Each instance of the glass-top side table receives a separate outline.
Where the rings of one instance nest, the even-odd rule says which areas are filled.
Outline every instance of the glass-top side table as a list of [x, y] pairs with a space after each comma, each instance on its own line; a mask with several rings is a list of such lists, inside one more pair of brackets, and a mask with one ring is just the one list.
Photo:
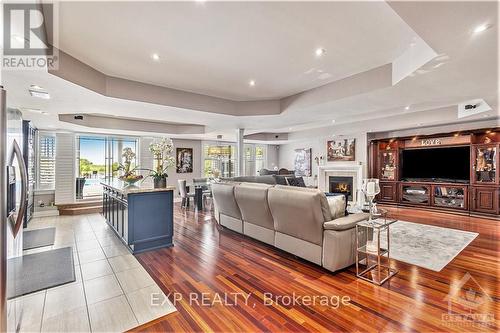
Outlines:
[[[381, 285], [397, 273], [396, 269], [390, 267], [390, 225], [398, 221], [394, 219], [379, 218], [371, 221], [362, 221], [356, 224], [356, 276], [362, 279], [375, 284]], [[381, 243], [381, 233], [385, 231], [387, 239], [386, 242], [386, 248], [382, 248]], [[361, 266], [365, 266], [364, 270]]]

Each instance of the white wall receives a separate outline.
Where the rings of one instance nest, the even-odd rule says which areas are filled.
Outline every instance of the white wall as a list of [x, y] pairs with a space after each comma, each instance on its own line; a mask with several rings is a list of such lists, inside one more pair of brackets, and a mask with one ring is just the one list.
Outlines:
[[[201, 140], [172, 139], [174, 146], [174, 151], [173, 155], [175, 158], [176, 148], [193, 148], [193, 173], [176, 173], [175, 166], [168, 170], [168, 176], [167, 184], [177, 187], [178, 179], [186, 179], [189, 184], [193, 178], [200, 178], [202, 174], [202, 150]], [[139, 143], [140, 155], [140, 166], [144, 168], [153, 169], [153, 158], [148, 149], [149, 143], [154, 139], [150, 138], [141, 138]], [[147, 178], [146, 182], [152, 182], [151, 178]], [[174, 195], [178, 196], [178, 189]], [[147, 172], [142, 174], [147, 175]]]
[[267, 170], [273, 170], [275, 166], [276, 167], [280, 168], [279, 161], [279, 152], [280, 146], [278, 145], [267, 145], [267, 153], [266, 164], [265, 168], [269, 169]]
[[[316, 157], [323, 156], [325, 162], [324, 165], [335, 165], [335, 163], [350, 164], [358, 165], [360, 162], [363, 166], [363, 177], [367, 176], [367, 137], [366, 133], [358, 133], [358, 134], [335, 136], [322, 136], [313, 138], [297, 140], [287, 144], [281, 145], [279, 149], [279, 167], [294, 170], [294, 163], [295, 149], [305, 149], [312, 148], [312, 177], [303, 177], [307, 185], [317, 185], [317, 181], [315, 177], [318, 173], [318, 166], [314, 159]], [[344, 139], [347, 138], [356, 138], [356, 160], [351, 162], [326, 162], [326, 156], [327, 152], [326, 145], [326, 141], [334, 139]]]

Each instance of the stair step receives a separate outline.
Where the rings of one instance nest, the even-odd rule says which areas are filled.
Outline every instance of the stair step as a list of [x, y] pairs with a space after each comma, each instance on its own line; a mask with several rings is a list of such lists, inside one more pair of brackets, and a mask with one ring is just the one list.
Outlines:
[[62, 208], [59, 208], [59, 214], [62, 215], [80, 215], [87, 214], [102, 213], [102, 205], [94, 205], [90, 206], [80, 207]]
[[75, 208], [93, 206], [97, 206], [102, 205], [102, 200], [98, 200], [96, 201], [85, 201], [69, 204], [59, 204], [58, 207], [60, 209]]

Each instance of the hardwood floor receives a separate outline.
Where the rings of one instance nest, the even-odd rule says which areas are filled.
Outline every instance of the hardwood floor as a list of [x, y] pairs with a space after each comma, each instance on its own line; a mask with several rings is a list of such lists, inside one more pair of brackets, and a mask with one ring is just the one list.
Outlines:
[[[175, 247], [139, 254], [137, 258], [153, 277], [174, 304], [179, 311], [139, 327], [133, 331], [247, 332], [268, 331], [278, 332], [341, 331], [441, 332], [446, 331], [456, 332], [499, 331], [499, 251], [500, 221], [399, 208], [390, 209], [391, 216], [408, 221], [478, 232], [479, 236], [439, 273], [397, 261], [391, 263], [400, 271], [397, 275], [380, 287], [356, 278], [353, 266], [335, 274], [269, 246], [218, 226], [209, 211], [197, 213], [175, 206]], [[349, 297], [350, 303], [334, 308], [335, 300], [331, 299], [328, 305], [318, 302], [314, 305], [307, 305], [305, 297], [300, 304], [287, 304], [287, 298], [271, 305], [264, 305], [265, 293], [271, 293], [274, 297], [285, 295], [314, 296], [318, 299], [321, 295]], [[474, 304], [474, 293], [468, 292], [469, 307], [451, 301], [451, 314], [468, 314], [468, 317], [449, 316], [447, 296], [451, 291], [452, 296], [461, 295], [470, 288], [477, 292]], [[205, 306], [201, 303], [202, 296], [206, 294], [211, 303], [225, 293], [243, 293], [249, 296], [247, 304], [241, 295], [235, 305], [235, 297], [229, 297], [230, 305], [212, 304]], [[459, 289], [459, 283], [468, 272], [472, 278]], [[190, 292], [198, 297], [198, 304], [190, 302]], [[478, 315], [494, 315], [492, 322]]]

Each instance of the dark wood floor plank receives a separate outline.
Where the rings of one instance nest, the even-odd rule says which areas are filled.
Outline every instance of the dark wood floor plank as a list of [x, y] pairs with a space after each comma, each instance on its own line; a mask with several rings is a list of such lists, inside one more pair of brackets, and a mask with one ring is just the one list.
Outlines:
[[[334, 273], [267, 245], [218, 226], [210, 211], [195, 212], [175, 205], [174, 247], [140, 254], [136, 256], [166, 294], [179, 293], [184, 299], [176, 304], [177, 312], [141, 326], [133, 330], [139, 332], [336, 332], [346, 331], [367, 332], [497, 332], [499, 326], [498, 319], [489, 326], [446, 326], [441, 317], [448, 312], [447, 295], [466, 273], [470, 274], [493, 300], [480, 309], [498, 315], [500, 311], [499, 277], [500, 261], [499, 255], [500, 221], [435, 212], [398, 208], [389, 208], [392, 217], [407, 221], [476, 232], [480, 235], [441, 271], [437, 272], [394, 260], [390, 261], [400, 272], [381, 287], [376, 286], [356, 278], [354, 266]], [[351, 300], [349, 305], [336, 308], [319, 304], [307, 306], [278, 303], [264, 305], [265, 293], [275, 296], [347, 296]], [[210, 295], [212, 300], [218, 295], [237, 293], [249, 295], [248, 304], [241, 302], [227, 306], [217, 304], [206, 306], [189, 302], [190, 293]], [[465, 313], [463, 308], [453, 307], [453, 313]], [[172, 294], [168, 298], [174, 302]]]

